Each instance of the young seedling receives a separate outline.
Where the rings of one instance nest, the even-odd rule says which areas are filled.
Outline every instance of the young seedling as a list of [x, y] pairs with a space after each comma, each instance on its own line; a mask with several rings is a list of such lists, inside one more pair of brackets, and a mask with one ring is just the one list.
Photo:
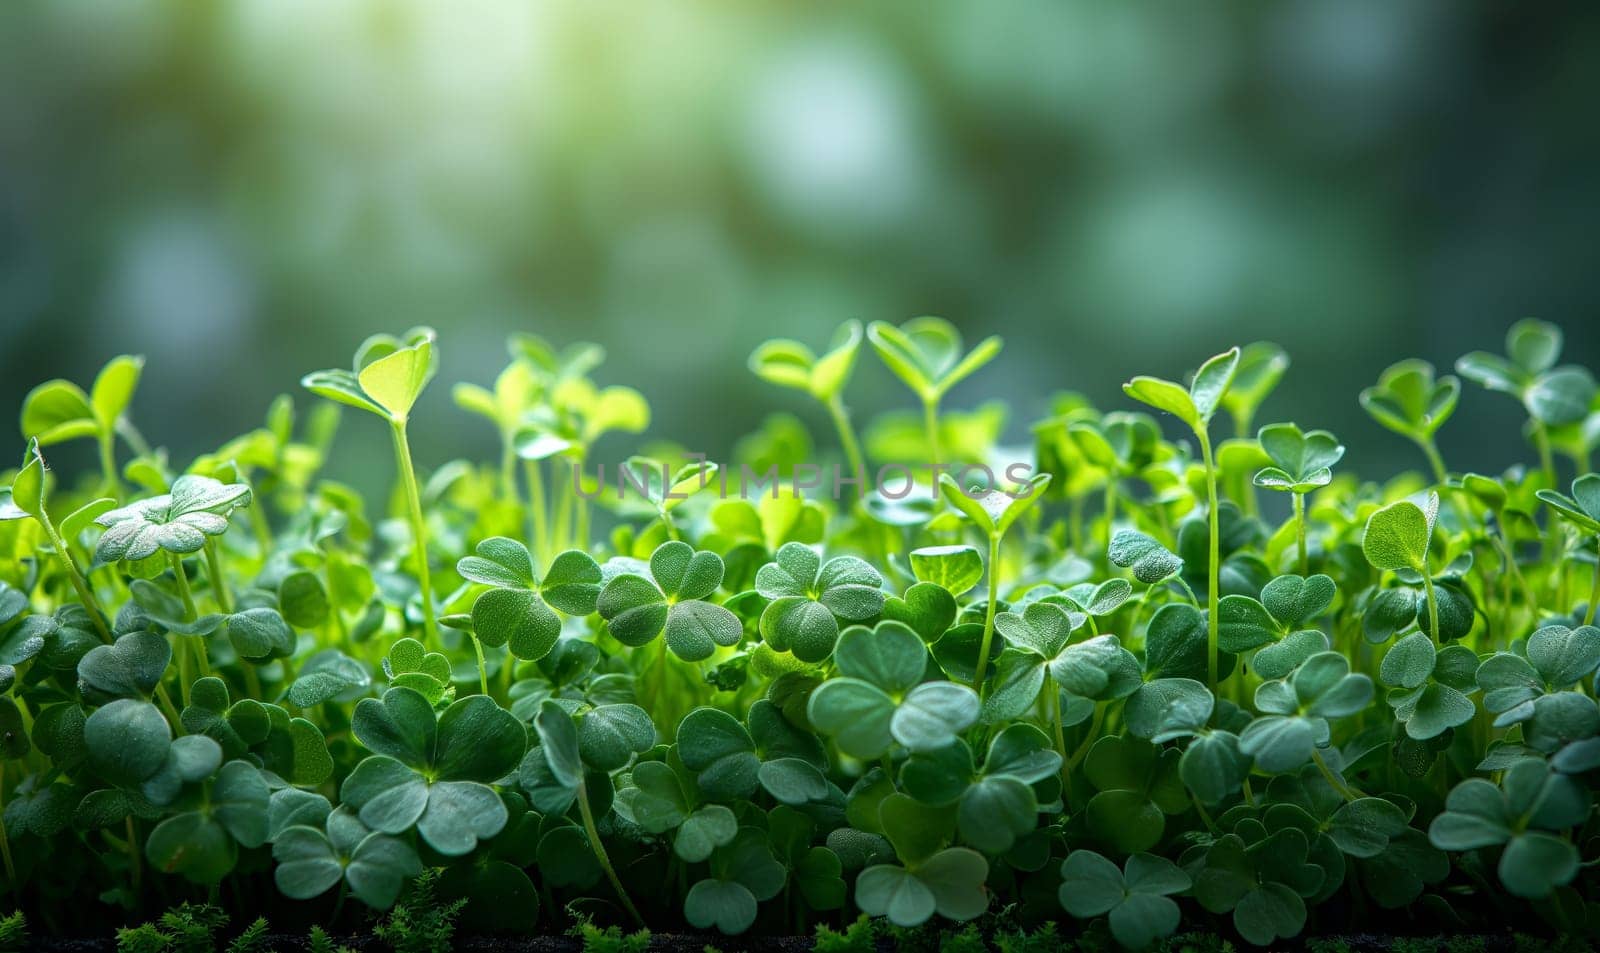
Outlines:
[[1383, 371], [1376, 385], [1363, 390], [1359, 396], [1361, 405], [1373, 419], [1386, 428], [1411, 440], [1423, 451], [1437, 485], [1442, 486], [1448, 481], [1448, 474], [1436, 445], [1435, 434], [1455, 411], [1460, 395], [1460, 381], [1452, 375], [1435, 380], [1435, 368], [1427, 362], [1413, 359], [1399, 362]]
[[1588, 370], [1574, 365], [1556, 366], [1563, 346], [1563, 333], [1554, 325], [1530, 319], [1517, 322], [1507, 332], [1505, 357], [1480, 351], [1463, 356], [1455, 363], [1458, 374], [1490, 390], [1506, 393], [1520, 400], [1529, 416], [1534, 439], [1548, 487], [1557, 485], [1550, 436], [1551, 428], [1576, 423], [1588, 416], [1596, 394], [1596, 383]]
[[1216, 469], [1209, 432], [1209, 421], [1230, 389], [1240, 362], [1240, 349], [1236, 347], [1205, 361], [1187, 389], [1175, 382], [1147, 376], [1136, 377], [1124, 385], [1124, 391], [1133, 398], [1177, 417], [1191, 429], [1200, 445], [1205, 473], [1209, 532], [1208, 639], [1208, 685], [1217, 684], [1217, 606], [1219, 598], [1220, 542]]
[[[642, 429], [649, 411], [639, 393], [589, 381], [600, 350], [517, 337], [496, 388], [457, 391], [500, 435], [497, 460], [445, 462], [417, 486], [403, 425], [433, 365], [428, 337], [373, 339], [351, 371], [310, 376], [323, 401], [302, 434], [281, 397], [262, 426], [186, 463], [145, 446], [114, 400], [87, 416], [61, 387], [40, 391], [31, 418], [53, 436], [117, 434], [135, 450], [120, 477], [142, 491], [122, 501], [100, 495], [105, 468], [69, 482], [31, 445], [0, 497], [0, 871], [38, 924], [60, 927], [60, 898], [91, 880], [116, 911], [205, 890], [217, 905], [183, 905], [118, 937], [124, 945], [204, 947], [257, 917], [267, 871], [288, 903], [311, 901], [337, 933], [360, 928], [350, 900], [381, 910], [379, 940], [438, 950], [480, 934], [554, 932], [563, 917], [629, 917], [641, 932], [579, 930], [589, 946], [643, 949], [647, 922], [762, 936], [862, 911], [880, 924], [821, 937], [830, 944], [940, 941], [951, 949], [1055, 950], [1061, 934], [1011, 932], [987, 910], [1090, 920], [1084, 942], [1142, 945], [1212, 922], [1258, 947], [1289, 944], [1337, 911], [1364, 934], [1410, 933], [1418, 910], [1480, 935], [1515, 921], [1581, 939], [1597, 875], [1592, 803], [1599, 769], [1600, 573], [1568, 593], [1600, 537], [1600, 477], [1585, 474], [1557, 494], [1540, 460], [1448, 483], [1459, 519], [1437, 520], [1441, 488], [1409, 472], [1381, 481], [1332, 474], [1339, 441], [1285, 422], [1207, 450], [1217, 407], [1246, 428], [1285, 367], [1281, 351], [1261, 344], [1208, 361], [1191, 388], [1141, 377], [1128, 391], [1185, 419], [1201, 449], [1167, 441], [1144, 414], [1099, 413], [1083, 395], [1057, 394], [1036, 433], [1039, 476], [1016, 493], [972, 493], [947, 475], [937, 498], [890, 502], [880, 488], [859, 508], [803, 499], [680, 500], [711, 468], [649, 469], [626, 495], [566, 475], [518, 499], [515, 461], [585, 459], [602, 432]], [[1554, 452], [1582, 463], [1593, 443], [1580, 374], [1556, 368], [1557, 335], [1527, 323], [1514, 329], [1507, 358], [1464, 358], [1461, 372], [1521, 398]], [[354, 403], [397, 429], [406, 534], [355, 489], [321, 476], [340, 405]], [[1446, 475], [1431, 439], [1455, 405], [1456, 386], [1415, 361], [1390, 370], [1364, 403], [1427, 450], [1434, 481]], [[850, 325], [822, 359], [781, 343], [759, 351], [758, 374], [837, 399], [858, 333]], [[998, 463], [1006, 408], [990, 401], [971, 414], [934, 414], [941, 457]], [[912, 382], [936, 399], [965, 361], [939, 324], [917, 321], [888, 355], [914, 354]], [[901, 412], [862, 429], [872, 458], [927, 461], [927, 422]], [[428, 552], [454, 566], [438, 622], [473, 638], [435, 642], [411, 625]], [[796, 423], [777, 422], [733, 452], [734, 465], [798, 462], [811, 452]], [[1294, 497], [1294, 519], [1269, 528], [1253, 511], [1251, 480]], [[1087, 539], [1083, 519], [1111, 475], [1105, 541]], [[109, 933], [123, 917], [75, 909], [73, 930]], [[615, 525], [589, 546], [584, 497]], [[225, 534], [240, 511], [250, 516], [255, 543]], [[252, 922], [234, 945], [260, 947], [266, 928]], [[497, 685], [482, 646], [505, 649]], [[1558, 534], [1542, 558], [1525, 544]], [[990, 545], [965, 545], [970, 520]], [[21, 926], [0, 921], [0, 949]]]
[[1571, 497], [1549, 489], [1537, 490], [1537, 496], [1580, 532], [1590, 535], [1597, 544], [1596, 566], [1587, 606], [1583, 620], [1584, 625], [1592, 624], [1596, 617], [1596, 609], [1600, 602], [1600, 474], [1585, 474], [1571, 484]]
[[37, 386], [22, 400], [21, 429], [24, 436], [37, 438], [41, 447], [76, 439], [93, 437], [97, 443], [102, 474], [101, 493], [116, 495], [120, 490], [115, 455], [115, 438], [137, 386], [144, 364], [144, 357], [125, 355], [111, 359], [99, 372], [88, 394], [70, 381], [56, 379]]
[[1234, 423], [1234, 436], [1239, 439], [1247, 439], [1259, 408], [1277, 387], [1290, 365], [1290, 358], [1282, 348], [1272, 342], [1258, 341], [1243, 346], [1232, 384], [1221, 400], [1222, 407], [1228, 411]]
[[409, 414], [427, 384], [437, 372], [437, 356], [434, 351], [435, 334], [431, 328], [418, 327], [399, 338], [389, 335], [376, 335], [367, 339], [356, 352], [353, 371], [334, 369], [310, 373], [302, 379], [302, 385], [315, 394], [374, 414], [389, 422], [402, 486], [406, 495], [425, 634], [432, 643], [438, 640], [437, 608], [433, 600], [426, 525], [407, 433]]
[[1439, 613], [1435, 587], [1428, 563], [1430, 548], [1439, 506], [1438, 493], [1429, 492], [1423, 505], [1406, 500], [1397, 501], [1373, 512], [1367, 521], [1361, 545], [1368, 562], [1375, 568], [1384, 571], [1410, 570], [1420, 576], [1425, 588], [1428, 616], [1428, 635], [1436, 645], [1439, 640]]
[[[23, 463], [6, 496], [0, 496], [0, 520], [10, 521], [30, 517], [43, 529], [57, 559], [101, 639], [108, 643], [112, 641], [104, 613], [84, 575], [77, 565], [69, 547], [47, 512], [46, 503], [51, 493], [53, 481], [41, 453], [38, 440], [30, 439]], [[104, 511], [103, 501], [95, 501], [85, 505], [85, 510], [92, 508]], [[84, 510], [68, 517], [66, 522], [73, 521]]]
[[886, 366], [909, 387], [922, 403], [926, 437], [931, 465], [944, 462], [939, 435], [939, 405], [944, 395], [958, 383], [991, 361], [1000, 352], [1003, 342], [997, 335], [986, 338], [968, 352], [963, 353], [961, 334], [948, 321], [934, 317], [918, 317], [898, 327], [876, 320], [867, 329], [868, 339]]
[[1304, 432], [1293, 422], [1265, 426], [1258, 433], [1258, 443], [1274, 464], [1259, 471], [1253, 477], [1254, 485], [1292, 494], [1299, 572], [1302, 576], [1309, 575], [1306, 538], [1305, 495], [1330, 483], [1332, 479], [1331, 468], [1342, 459], [1345, 447], [1331, 433], [1321, 430]]
[[940, 477], [940, 490], [945, 501], [968, 518], [984, 535], [988, 544], [987, 574], [988, 586], [984, 613], [983, 634], [978, 653], [973, 687], [982, 694], [994, 631], [996, 611], [999, 600], [1000, 547], [1003, 538], [1016, 521], [1039, 504], [1051, 481], [1050, 474], [1038, 474], [1013, 490], [972, 488], [964, 491], [947, 472]]
[[860, 481], [858, 488], [861, 495], [872, 489], [858, 440], [842, 395], [850, 380], [863, 336], [863, 329], [859, 321], [847, 321], [836, 330], [828, 352], [818, 357], [805, 345], [797, 341], [781, 339], [764, 342], [749, 357], [749, 367], [758, 377], [780, 386], [803, 391], [824, 406], [833, 422], [852, 474]]

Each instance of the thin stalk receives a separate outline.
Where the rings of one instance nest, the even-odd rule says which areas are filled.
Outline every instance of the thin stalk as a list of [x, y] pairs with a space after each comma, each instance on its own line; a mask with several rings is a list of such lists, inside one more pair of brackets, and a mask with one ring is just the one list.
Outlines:
[[134, 818], [130, 813], [125, 819], [125, 829], [127, 836], [127, 853], [129, 858], [131, 887], [136, 901], [141, 888], [142, 874], [142, 858], [138, 843]]
[[182, 642], [183, 636], [177, 636], [176, 648], [174, 652], [178, 665], [178, 675], [180, 682], [180, 698], [185, 708], [190, 707], [191, 693], [191, 685], [193, 681], [193, 674], [191, 668], [191, 654]]
[[1048, 670], [1045, 675], [1043, 688], [1047, 696], [1046, 707], [1047, 714], [1053, 734], [1056, 749], [1062, 760], [1061, 776], [1064, 787], [1068, 784], [1070, 777], [1067, 767], [1067, 752], [1060, 710], [1060, 692]]
[[1112, 474], [1108, 473], [1104, 496], [1104, 511], [1106, 523], [1106, 530], [1107, 550], [1109, 551], [1113, 534], [1117, 505], [1117, 478]]
[[565, 504], [568, 497], [577, 495], [575, 491], [579, 478], [578, 471], [583, 464], [565, 460], [562, 466], [556, 466], [556, 475], [562, 479], [554, 481], [556, 491], [553, 495], [552, 511], [554, 515], [554, 522], [551, 532], [552, 538], [549, 545], [551, 553], [556, 552], [570, 547], [571, 533], [571, 509]]
[[653, 677], [654, 689], [653, 706], [659, 706], [662, 699], [666, 697], [668, 667], [670, 663], [667, 641], [664, 635], [660, 637], [660, 644]]
[[1292, 493], [1294, 516], [1297, 528], [1297, 548], [1299, 572], [1301, 576], [1308, 576], [1307, 534], [1304, 495], [1298, 492]]
[[932, 464], [936, 465], [942, 462], [942, 455], [940, 443], [938, 414], [939, 406], [939, 397], [923, 398], [924, 424]]
[[1597, 558], [1587, 607], [1583, 622], [1584, 625], [1590, 625], [1595, 621], [1597, 604], [1600, 603], [1600, 546], [1597, 546]]
[[502, 665], [502, 685], [508, 708], [511, 701], [511, 693], [515, 680], [515, 657], [508, 651]]
[[592, 810], [587, 797], [586, 784], [580, 781], [577, 791], [577, 799], [584, 828], [594, 855], [605, 873], [620, 901], [636, 925], [640, 927], [644, 927], [644, 921], [626, 892], [620, 879], [610, 861], [596, 827]]
[[332, 926], [337, 923], [342, 912], [348, 895], [348, 880], [341, 877], [340, 887], [335, 904], [330, 916], [329, 925]]
[[1522, 573], [1511, 549], [1511, 542], [1502, 535], [1492, 536], [1498, 545], [1510, 577], [1514, 580], [1521, 592], [1525, 601], [1531, 610], [1536, 606], [1536, 599], [1531, 587]]
[[861, 481], [857, 488], [857, 498], [864, 496], [869, 488], [868, 476], [857, 438], [850, 420], [848, 411], [837, 393], [825, 404], [834, 424], [844, 453], [853, 475]]
[[424, 630], [430, 644], [438, 645], [438, 630], [428, 562], [426, 532], [419, 491], [406, 432], [406, 421], [402, 418], [391, 422], [391, 427], [396, 457], [406, 495], [413, 538], [413, 545], [424, 618]]
[[[3, 820], [0, 820], [0, 860], [3, 864], [7, 880], [7, 887], [15, 891], [20, 889], [7, 835]], [[4, 782], [3, 772], [5, 763], [0, 762], [0, 806], [3, 806]]]
[[517, 458], [511, 434], [502, 433], [502, 454], [500, 466], [500, 478], [503, 492], [506, 498], [515, 508], [520, 510], [522, 506], [515, 468]]
[[1100, 730], [1108, 703], [1104, 702], [1099, 702], [1095, 705], [1092, 718], [1084, 739], [1072, 755], [1063, 765], [1062, 772], [1063, 780], [1067, 779], [1100, 735]]
[[1430, 436], [1417, 441], [1427, 460], [1436, 483], [1440, 487], [1444, 486], [1448, 479], [1448, 475], [1444, 463], [1433, 438]]
[[173, 702], [164, 684], [157, 684], [155, 692], [157, 701], [176, 734], [183, 734], [181, 717]]
[[[1554, 490], [1557, 486], [1557, 474], [1548, 431], [1542, 423], [1533, 421], [1533, 434], [1539, 457], [1541, 470], [1545, 477], [1546, 485]], [[1556, 519], [1548, 519], [1544, 539], [1544, 554], [1547, 562], [1558, 546], [1559, 523]]]
[[102, 472], [103, 488], [104, 493], [109, 496], [120, 497], [121, 491], [121, 485], [117, 473], [114, 442], [115, 438], [115, 431], [100, 434], [98, 441], [99, 447], [99, 459]]
[[[589, 547], [589, 502], [583, 491], [583, 475], [587, 458], [586, 454], [578, 457], [573, 467], [569, 492], [572, 501], [573, 521], [572, 546], [587, 552]], [[671, 488], [664, 485], [664, 492]], [[664, 479], [671, 479], [668, 475], [664, 474]]]
[[198, 612], [193, 596], [188, 577], [180, 556], [176, 553], [168, 552], [169, 561], [175, 576], [178, 590], [185, 609], [185, 621], [192, 622], [198, 618]]
[[1206, 479], [1209, 539], [1208, 544], [1208, 625], [1207, 658], [1209, 686], [1216, 687], [1218, 671], [1219, 612], [1220, 538], [1216, 472], [1207, 428], [1203, 425], [1195, 431], [1201, 447]]
[[480, 691], [485, 697], [490, 697], [485, 657], [481, 643], [475, 635], [468, 635], [475, 650], [480, 683]]
[[56, 554], [81, 602], [89, 614], [98, 634], [107, 645], [114, 641], [105, 623], [102, 611], [86, 579], [78, 567], [65, 541], [46, 513], [41, 507], [40, 522], [52, 544]]
[[[192, 656], [202, 677], [210, 675], [209, 661], [204, 642], [204, 636], [179, 636], [178, 647], [182, 696], [186, 707], [189, 703], [192, 674], [185, 663], [185, 656]], [[188, 577], [181, 558], [178, 554], [169, 552], [168, 556], [185, 610], [185, 621], [192, 622], [198, 618], [198, 612]], [[187, 644], [191, 638], [195, 641], [193, 645]]]
[[999, 587], [998, 581], [1000, 537], [999, 533], [992, 533], [989, 538], [988, 580], [987, 599], [983, 634], [980, 646], [980, 652], [977, 660], [973, 688], [983, 695], [983, 687], [994, 630], [994, 623]]
[[204, 547], [206, 559], [207, 572], [213, 595], [223, 613], [232, 613], [231, 600], [225, 576], [222, 569], [217, 545], [215, 539], [207, 539]]
[[549, 554], [547, 501], [541, 461], [528, 459], [523, 461], [525, 474], [529, 487], [529, 527], [534, 553], [542, 566]]
[[1312, 752], [1313, 759], [1320, 772], [1334, 790], [1348, 802], [1352, 802], [1363, 796], [1360, 792], [1345, 782], [1335, 774], [1327, 764], [1320, 752], [1314, 748]]
[[1438, 610], [1434, 584], [1424, 564], [1424, 570], [1422, 574], [1425, 590], [1429, 622], [1429, 636], [1437, 647], [1439, 640]]

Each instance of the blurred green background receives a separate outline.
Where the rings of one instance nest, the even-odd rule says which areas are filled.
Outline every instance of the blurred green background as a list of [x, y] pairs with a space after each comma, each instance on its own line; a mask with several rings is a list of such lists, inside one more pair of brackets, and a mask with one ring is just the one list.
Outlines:
[[[1420, 459], [1361, 413], [1355, 396], [1389, 361], [1416, 354], [1446, 366], [1469, 348], [1496, 349], [1513, 319], [1534, 315], [1565, 326], [1569, 359], [1593, 365], [1600, 350], [1600, 276], [1592, 238], [1599, 210], [1600, 13], [1594, 5], [1374, 0], [1220, 4], [1065, 2], [838, 4], [417, 2], [45, 3], [0, 4], [0, 416], [14, 421], [22, 394], [50, 375], [87, 382], [105, 357], [128, 350], [149, 356], [136, 419], [180, 461], [257, 422], [270, 399], [311, 369], [344, 364], [365, 334], [427, 322], [440, 330], [444, 381], [492, 381], [510, 329], [606, 345], [601, 381], [636, 385], [655, 405], [653, 431], [720, 457], [769, 410], [801, 410], [797, 397], [755, 381], [744, 360], [761, 338], [788, 335], [821, 347], [839, 320], [945, 315], [970, 337], [1002, 333], [1007, 351], [949, 399], [958, 408], [995, 395], [1013, 401], [1012, 437], [1021, 437], [1052, 389], [1082, 389], [1102, 407], [1131, 406], [1117, 386], [1134, 373], [1177, 375], [1229, 344], [1270, 337], [1290, 350], [1295, 366], [1262, 417], [1333, 428], [1352, 448], [1348, 461], [1373, 475]], [[1462, 414], [1440, 436], [1453, 468], [1496, 469], [1522, 455], [1515, 402], [1468, 387]], [[458, 453], [490, 454], [494, 437], [435, 386], [416, 415], [413, 439], [430, 465]], [[848, 394], [860, 413], [910, 402], [868, 353]], [[376, 421], [348, 419], [337, 473], [357, 473], [388, 438]]]

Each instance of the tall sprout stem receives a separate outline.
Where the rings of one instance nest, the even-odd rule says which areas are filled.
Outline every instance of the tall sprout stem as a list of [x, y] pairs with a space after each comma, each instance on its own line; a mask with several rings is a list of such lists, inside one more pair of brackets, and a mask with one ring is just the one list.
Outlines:
[[869, 488], [868, 476], [858, 441], [849, 417], [849, 413], [839, 396], [835, 395], [827, 402], [826, 406], [838, 434], [842, 449], [854, 476], [861, 481], [856, 487], [857, 498], [864, 496]]
[[596, 827], [592, 809], [587, 798], [586, 784], [580, 782], [577, 791], [577, 799], [584, 828], [594, 854], [623, 906], [635, 924], [640, 927], [644, 926], [643, 918], [629, 897], [607, 854]]
[[174, 574], [178, 591], [185, 610], [185, 621], [192, 622], [198, 618], [198, 612], [187, 574], [180, 555], [176, 553], [168, 552], [169, 562]]
[[1208, 682], [1214, 688], [1218, 679], [1219, 604], [1220, 549], [1217, 480], [1211, 444], [1206, 427], [1202, 425], [1195, 431], [1201, 448], [1205, 472], [1208, 512], [1208, 594], [1207, 598], [1208, 616], [1207, 660]]
[[1417, 441], [1425, 456], [1437, 485], [1442, 488], [1448, 480], [1448, 474], [1442, 458], [1432, 437], [1430, 436]]
[[[1539, 457], [1541, 470], [1544, 475], [1546, 486], [1552, 489], [1557, 489], [1557, 474], [1548, 430], [1541, 422], [1533, 421], [1532, 432]], [[1543, 556], [1549, 562], [1560, 544], [1559, 520], [1548, 519], [1543, 540]]]
[[121, 486], [117, 473], [115, 457], [115, 431], [110, 431], [100, 435], [98, 440], [100, 465], [102, 471], [103, 491], [109, 496], [120, 496]]
[[1597, 604], [1600, 603], [1600, 540], [1597, 540], [1596, 563], [1587, 606], [1583, 621], [1583, 625], [1590, 625], [1595, 621]]
[[416, 565], [424, 620], [424, 630], [430, 644], [438, 645], [438, 626], [433, 598], [428, 560], [426, 531], [419, 490], [406, 431], [406, 420], [402, 418], [391, 422], [395, 454], [407, 501], [413, 540], [413, 553]]
[[204, 547], [207, 570], [213, 596], [222, 612], [231, 613], [231, 600], [225, 576], [222, 569], [216, 540], [208, 538]]
[[42, 508], [39, 521], [51, 543], [57, 557], [82, 604], [90, 616], [97, 632], [103, 642], [109, 644], [114, 641], [106, 624], [102, 610], [85, 577], [78, 567], [64, 539]]
[[939, 431], [939, 397], [923, 397], [924, 427], [929, 447], [930, 463], [936, 465], [942, 462], [942, 454]]
[[1304, 495], [1295, 491], [1292, 495], [1293, 500], [1294, 518], [1296, 522], [1298, 564], [1300, 576], [1308, 576], [1307, 529], [1306, 524]]
[[526, 478], [529, 485], [529, 530], [534, 554], [542, 565], [549, 555], [547, 501], [542, 466], [539, 460], [527, 459], [523, 461]]
[[469, 638], [473, 645], [475, 651], [480, 683], [480, 691], [485, 697], [490, 697], [488, 679], [485, 656], [483, 651], [482, 644], [474, 633]]
[[994, 622], [999, 590], [999, 554], [1001, 538], [1000, 533], [992, 533], [989, 538], [988, 583], [983, 635], [981, 640], [980, 651], [976, 664], [974, 683], [973, 687], [982, 695], [984, 682], [994, 630]]
[[1437, 601], [1434, 583], [1425, 563], [1422, 573], [1424, 583], [1429, 623], [1429, 635], [1437, 647], [1439, 640], [1439, 621]]

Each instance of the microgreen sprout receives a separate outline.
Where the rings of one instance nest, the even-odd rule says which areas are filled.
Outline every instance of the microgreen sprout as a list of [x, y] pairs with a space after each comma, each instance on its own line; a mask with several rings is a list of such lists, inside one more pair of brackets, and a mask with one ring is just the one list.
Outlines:
[[[1360, 400], [1374, 420], [1419, 445], [1428, 471], [1367, 483], [1346, 472], [1342, 440], [1286, 420], [1255, 428], [1290, 369], [1283, 350], [1262, 342], [1212, 357], [1187, 384], [1135, 376], [1125, 396], [1185, 424], [1185, 439], [1163, 436], [1159, 414], [1061, 392], [1031, 428], [1035, 456], [998, 478], [1007, 407], [943, 408], [949, 390], [999, 353], [998, 338], [967, 351], [950, 323], [926, 317], [902, 325], [845, 323], [822, 356], [789, 339], [759, 346], [749, 364], [760, 378], [803, 392], [829, 413], [846, 467], [894, 460], [940, 474], [913, 499], [811, 484], [781, 495], [724, 495], [734, 471], [800, 469], [814, 449], [802, 422], [776, 417], [720, 464], [661, 440], [624, 450], [620, 467], [598, 457], [602, 436], [645, 432], [651, 411], [642, 391], [597, 380], [601, 349], [513, 336], [505, 369], [453, 390], [457, 409], [493, 425], [490, 461], [414, 459], [406, 426], [436, 366], [432, 331], [369, 338], [349, 369], [307, 375], [318, 408], [299, 419], [291, 396], [272, 401], [263, 425], [184, 462], [145, 442], [129, 417], [140, 361], [115, 358], [88, 394], [55, 380], [27, 397], [20, 464], [0, 475], [0, 867], [31, 925], [113, 931], [130, 948], [210, 947], [235, 922], [241, 950], [268, 941], [259, 917], [320, 920], [338, 935], [371, 923], [396, 948], [443, 949], [481, 934], [576, 933], [597, 950], [644, 948], [651, 930], [772, 938], [817, 923], [820, 949], [942, 942], [953, 949], [1156, 948], [1203, 927], [1221, 944], [1276, 948], [1316, 930], [1498, 932], [1511, 920], [1546, 943], [1594, 930], [1585, 901], [1600, 885], [1594, 794], [1600, 777], [1600, 476], [1588, 472], [1595, 391], [1588, 371], [1559, 364], [1560, 332], [1536, 321], [1514, 325], [1503, 357], [1476, 353], [1455, 364], [1464, 378], [1516, 396], [1528, 412], [1531, 462], [1451, 476], [1433, 438], [1444, 421], [1484, 398], [1417, 359], [1391, 366]], [[394, 441], [397, 492], [371, 498], [322, 472], [344, 449], [335, 429], [339, 405], [383, 417]], [[923, 406], [854, 425], [843, 396], [865, 339]], [[102, 465], [79, 479], [47, 468], [43, 448], [78, 437], [98, 442]], [[56, 900], [88, 884], [106, 903], [64, 916]], [[1230, 416], [1235, 435], [1212, 444], [1216, 413]]]

